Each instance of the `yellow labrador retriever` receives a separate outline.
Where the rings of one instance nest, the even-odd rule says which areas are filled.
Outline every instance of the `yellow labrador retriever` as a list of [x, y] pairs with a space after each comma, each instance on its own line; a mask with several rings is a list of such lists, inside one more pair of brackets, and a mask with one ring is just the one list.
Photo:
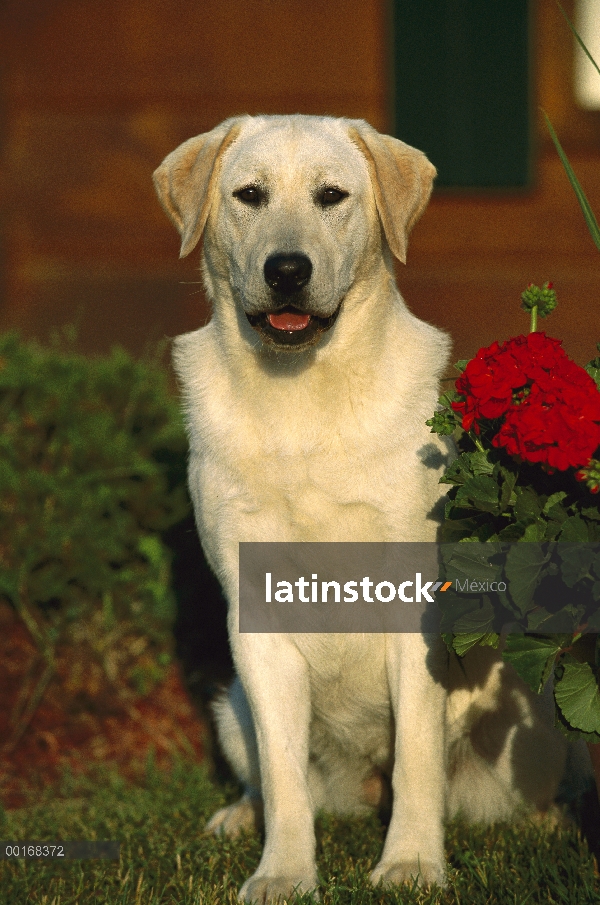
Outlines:
[[405, 261], [408, 234], [428, 203], [436, 170], [422, 153], [360, 121], [298, 115], [233, 118], [183, 144], [168, 156], [153, 176], [160, 201], [182, 236], [181, 256], [189, 254], [203, 237], [202, 272], [214, 312], [209, 325], [175, 340], [175, 365], [184, 389], [191, 446], [189, 481], [202, 546], [228, 598], [231, 647], [238, 677], [216, 709], [221, 744], [247, 791], [242, 800], [214, 815], [208, 829], [232, 834], [256, 823], [264, 807], [266, 839], [260, 866], [239, 891], [242, 901], [268, 902], [316, 887], [314, 816], [318, 808], [351, 813], [379, 803], [387, 774], [393, 794], [391, 820], [381, 859], [371, 874], [372, 883], [395, 884], [417, 877], [424, 884], [445, 882], [444, 819], [460, 811], [475, 821], [506, 818], [523, 808], [545, 808], [553, 798], [563, 765], [564, 747], [538, 717], [532, 697], [492, 651], [477, 650], [461, 669], [450, 663], [439, 638], [417, 634], [251, 634], [238, 631], [238, 542], [243, 541], [434, 541], [438, 524], [431, 513], [442, 492], [437, 480], [449, 452], [424, 425], [436, 405], [439, 377], [450, 354], [447, 335], [412, 316], [395, 286], [393, 257]]

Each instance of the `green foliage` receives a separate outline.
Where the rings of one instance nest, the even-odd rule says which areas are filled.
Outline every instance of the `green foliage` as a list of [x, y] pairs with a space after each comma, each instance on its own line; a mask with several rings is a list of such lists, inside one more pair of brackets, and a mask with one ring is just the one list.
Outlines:
[[[559, 485], [555, 476], [538, 467], [512, 461], [473, 434], [464, 433], [452, 408], [452, 393], [445, 394], [433, 419], [427, 422], [435, 433], [450, 434], [453, 421], [460, 454], [441, 481], [451, 484], [441, 539], [450, 542], [478, 541], [524, 543], [509, 550], [504, 570], [508, 588], [488, 610], [478, 599], [468, 605], [455, 595], [445, 595], [442, 605], [446, 643], [462, 655], [473, 645], [486, 643], [493, 623], [481, 617], [490, 610], [520, 617], [528, 630], [547, 634], [508, 636], [503, 654], [532, 689], [539, 692], [552, 675], [558, 727], [569, 735], [580, 736], [591, 742], [600, 742], [600, 572], [600, 555], [591, 545], [600, 541], [600, 506], [590, 504], [589, 492], [600, 492], [600, 462], [594, 458], [578, 472], [579, 487], [572, 476], [563, 476]], [[579, 203], [591, 237], [600, 251], [600, 227], [547, 115], [544, 114], [551, 138]], [[556, 306], [556, 296], [549, 282], [541, 289], [531, 284], [522, 295], [522, 307], [531, 313], [531, 331], [537, 330], [537, 316], [546, 317]], [[559, 2], [559, 6], [574, 36], [600, 75], [600, 69]], [[585, 368], [600, 389], [600, 356]], [[549, 605], [549, 590], [559, 587], [559, 600]], [[560, 541], [557, 551], [548, 552], [548, 541]], [[463, 628], [465, 618], [483, 623], [476, 628], [472, 624]], [[487, 424], [490, 438], [499, 425]]]
[[[590, 361], [586, 367], [587, 371], [594, 380], [600, 389], [600, 356], [598, 356]], [[600, 343], [598, 343], [597, 346], [598, 351], [600, 352]]]
[[562, 645], [571, 641], [571, 636], [558, 635], [550, 637], [527, 635], [509, 635], [506, 640], [503, 656], [506, 661], [511, 663], [524, 681], [534, 692], [539, 693], [552, 673], [556, 656], [561, 651]]
[[[593, 211], [583, 190], [561, 145], [557, 135], [546, 113], [544, 112], [546, 123], [555, 147], [580, 206], [589, 232], [596, 246], [600, 251], [600, 229]], [[560, 3], [557, 3], [577, 42], [600, 75], [600, 68], [594, 59], [569, 18]]]
[[[426, 424], [430, 427], [432, 432], [447, 436], [453, 434], [460, 426], [460, 419], [456, 413], [452, 410], [452, 404], [458, 397], [457, 393], [453, 388], [442, 395], [439, 399], [439, 403], [438, 408], [431, 419], [427, 420]], [[459, 361], [453, 366], [461, 374], [467, 363], [466, 361]]]
[[578, 662], [568, 655], [565, 659], [563, 674], [555, 689], [555, 698], [565, 720], [576, 729], [586, 733], [597, 733], [600, 726], [600, 693], [596, 677], [590, 665], [585, 662]]
[[588, 229], [596, 247], [600, 250], [600, 230], [596, 218], [583, 189], [561, 145], [557, 135], [545, 111], [544, 116], [553, 142], [578, 201], [584, 217]]
[[535, 592], [539, 585], [550, 556], [543, 545], [535, 543], [528, 543], [521, 546], [516, 545], [509, 548], [506, 559], [505, 568], [505, 573], [508, 580], [508, 590], [521, 615], [527, 613], [532, 606]]
[[160, 534], [187, 514], [189, 507], [185, 486], [186, 440], [177, 405], [169, 391], [164, 369], [156, 362], [135, 361], [121, 348], [104, 357], [88, 358], [65, 347], [45, 348], [11, 333], [0, 337], [0, 594], [21, 616], [51, 670], [59, 645], [69, 644], [104, 662], [114, 681], [118, 678], [117, 657], [108, 668], [108, 648], [115, 649], [120, 637], [145, 636], [157, 654], [143, 666], [136, 657], [137, 685], [144, 684], [144, 669], [156, 672], [159, 652], [167, 653], [175, 607], [170, 584], [170, 556]]
[[[440, 399], [435, 417], [427, 422], [434, 433], [453, 434], [459, 453], [440, 480], [450, 486], [441, 533], [443, 568], [440, 578], [467, 578], [484, 582], [505, 582], [506, 590], [463, 596], [451, 589], [438, 597], [446, 643], [460, 656], [476, 645], [498, 645], [500, 628], [508, 625], [522, 633], [508, 636], [502, 655], [536, 693], [552, 678], [555, 695], [557, 724], [565, 732], [600, 742], [600, 553], [600, 504], [594, 492], [600, 478], [596, 460], [578, 471], [554, 472], [517, 460], [490, 444], [501, 422], [481, 420], [481, 434], [462, 431], [460, 416], [451, 408], [458, 395], [448, 390]], [[600, 371], [600, 359], [594, 359], [585, 369], [596, 379]]]

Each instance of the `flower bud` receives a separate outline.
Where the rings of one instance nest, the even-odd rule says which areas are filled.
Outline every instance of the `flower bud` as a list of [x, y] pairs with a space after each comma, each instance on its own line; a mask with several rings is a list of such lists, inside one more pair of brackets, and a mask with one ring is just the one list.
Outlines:
[[521, 295], [523, 309], [530, 312], [536, 306], [538, 316], [542, 318], [546, 317], [556, 308], [557, 304], [556, 293], [551, 282], [548, 282], [541, 288], [531, 283]]
[[576, 480], [585, 482], [590, 492], [595, 494], [600, 491], [600, 460], [592, 458], [585, 467], [579, 470], [575, 474]]

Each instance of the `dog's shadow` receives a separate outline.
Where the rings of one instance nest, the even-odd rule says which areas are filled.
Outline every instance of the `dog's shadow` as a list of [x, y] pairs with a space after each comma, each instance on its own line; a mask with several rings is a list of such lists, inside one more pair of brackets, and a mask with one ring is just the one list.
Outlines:
[[173, 628], [176, 654], [180, 664], [185, 685], [191, 700], [206, 728], [204, 743], [208, 761], [217, 782], [231, 782], [234, 778], [219, 749], [213, 724], [210, 702], [218, 692], [229, 685], [234, 674], [227, 629], [227, 605], [218, 582], [207, 562], [199, 541], [193, 515], [191, 515], [168, 532], [164, 539], [172, 552], [172, 584], [176, 599], [176, 618]]

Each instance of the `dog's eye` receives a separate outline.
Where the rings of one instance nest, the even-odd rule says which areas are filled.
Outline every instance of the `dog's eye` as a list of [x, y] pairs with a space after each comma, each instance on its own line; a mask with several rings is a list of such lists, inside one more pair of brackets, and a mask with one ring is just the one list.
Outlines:
[[330, 187], [321, 190], [318, 200], [322, 206], [329, 206], [337, 204], [347, 197], [348, 193], [342, 190]]
[[248, 186], [235, 192], [233, 195], [246, 204], [256, 206], [260, 204], [264, 200], [264, 196], [261, 190], [255, 186]]

